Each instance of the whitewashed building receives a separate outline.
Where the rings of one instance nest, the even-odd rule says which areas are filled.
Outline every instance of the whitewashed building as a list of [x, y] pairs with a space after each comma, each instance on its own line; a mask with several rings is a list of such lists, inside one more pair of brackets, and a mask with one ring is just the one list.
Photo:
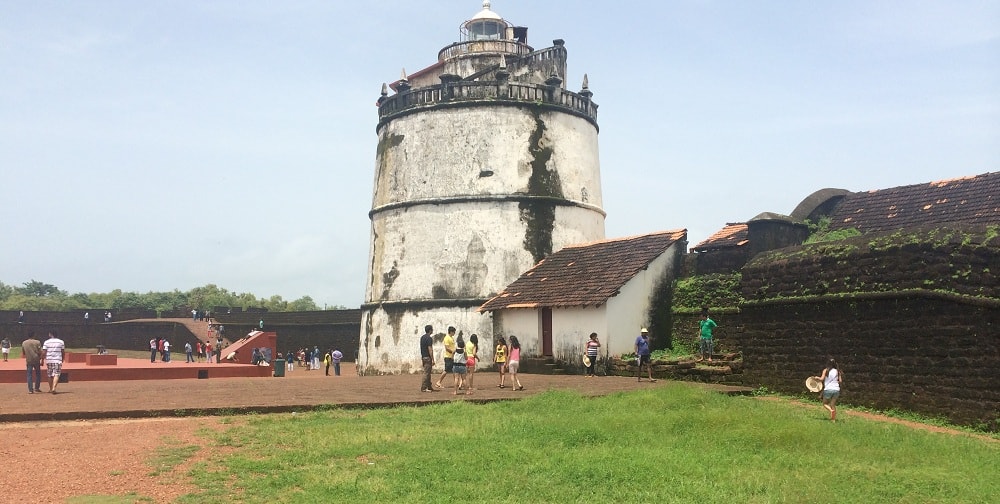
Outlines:
[[527, 44], [527, 29], [514, 26], [492, 11], [488, 0], [481, 11], [460, 26], [460, 40], [441, 49], [434, 64], [384, 87], [378, 102], [378, 138], [372, 207], [368, 286], [362, 312], [358, 365], [361, 374], [415, 372], [420, 369], [418, 340], [426, 324], [433, 325], [437, 334], [454, 325], [465, 336], [476, 332], [485, 346], [492, 341], [493, 322], [489, 314], [481, 314], [477, 308], [541, 259], [566, 245], [604, 239], [604, 219], [598, 150], [597, 105], [592, 102], [585, 75], [579, 93], [565, 89], [567, 52], [561, 39], [538, 51]]
[[643, 327], [649, 328], [655, 349], [657, 336], [669, 334], [668, 322], [655, 313], [657, 309], [670, 308], [665, 301], [681, 266], [686, 245], [686, 230], [676, 230], [565, 247], [528, 270], [496, 296], [484, 303], [480, 310], [493, 313], [495, 335], [517, 336], [522, 348], [522, 358], [543, 358], [578, 366], [590, 333], [597, 332], [602, 343], [601, 356], [633, 352], [635, 340]]

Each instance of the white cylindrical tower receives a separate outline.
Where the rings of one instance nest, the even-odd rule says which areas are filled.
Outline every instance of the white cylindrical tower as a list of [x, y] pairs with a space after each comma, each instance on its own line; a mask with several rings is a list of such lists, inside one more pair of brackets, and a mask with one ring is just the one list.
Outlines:
[[494, 13], [486, 0], [483, 11], [461, 25], [461, 41], [441, 49], [437, 63], [390, 85], [397, 93], [390, 95], [385, 85], [379, 103], [378, 141], [371, 222], [369, 279], [363, 311], [358, 368], [364, 374], [415, 372], [421, 370], [418, 340], [426, 324], [434, 325], [436, 334], [453, 325], [466, 336], [478, 333], [481, 348], [492, 348], [492, 319], [475, 309], [543, 258], [566, 245], [603, 239], [605, 214], [602, 208], [596, 111], [586, 80], [580, 93], [565, 90], [566, 51], [561, 40], [537, 52], [526, 44], [526, 28], [514, 27]]

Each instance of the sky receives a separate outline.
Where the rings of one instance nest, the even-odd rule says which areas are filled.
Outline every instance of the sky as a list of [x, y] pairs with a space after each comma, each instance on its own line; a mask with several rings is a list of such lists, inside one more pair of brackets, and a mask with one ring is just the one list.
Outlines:
[[[459, 26], [482, 8], [481, 0], [380, 1], [93, 1], [0, 0], [0, 281], [16, 286], [34, 279], [70, 292], [173, 291], [214, 284], [231, 291], [292, 300], [309, 295], [320, 305], [359, 307], [365, 294], [376, 145], [377, 107], [381, 85], [435, 63], [438, 50], [459, 40]], [[578, 91], [585, 72], [599, 108], [601, 177], [608, 238], [685, 228], [692, 247], [729, 222], [744, 222], [765, 211], [788, 214], [811, 192], [828, 187], [862, 191], [1000, 171], [1000, 1], [843, 1], [839, 2], [671, 0], [615, 2], [552, 0], [493, 0], [492, 9], [514, 25], [528, 26], [528, 43], [538, 50], [564, 38], [569, 55], [567, 88]]]

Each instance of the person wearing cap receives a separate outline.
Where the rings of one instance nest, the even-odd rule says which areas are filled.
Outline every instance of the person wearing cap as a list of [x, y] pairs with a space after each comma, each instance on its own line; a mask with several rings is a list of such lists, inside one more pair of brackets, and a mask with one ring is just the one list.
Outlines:
[[647, 364], [648, 376], [650, 382], [657, 382], [652, 376], [650, 355], [652, 354], [649, 345], [649, 333], [647, 328], [642, 328], [640, 335], [635, 342], [635, 352], [637, 356], [637, 378], [641, 383], [641, 371], [643, 363]]

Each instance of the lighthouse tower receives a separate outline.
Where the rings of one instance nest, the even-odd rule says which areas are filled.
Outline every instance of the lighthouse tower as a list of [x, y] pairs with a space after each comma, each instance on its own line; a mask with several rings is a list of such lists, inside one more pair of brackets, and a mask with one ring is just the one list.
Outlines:
[[358, 369], [363, 375], [420, 371], [419, 339], [425, 325], [433, 325], [436, 334], [453, 325], [464, 335], [478, 334], [481, 348], [493, 348], [494, 329], [491, 315], [477, 313], [478, 307], [547, 255], [567, 245], [604, 239], [604, 222], [598, 150], [597, 108], [584, 75], [579, 93], [565, 89], [567, 53], [562, 40], [554, 40], [552, 47], [536, 50], [527, 44], [527, 29], [511, 25], [491, 9], [490, 1], [483, 1], [483, 10], [460, 25], [460, 41], [442, 48], [435, 64], [383, 87], [378, 103], [377, 148], [372, 209], [368, 284], [362, 314]]

